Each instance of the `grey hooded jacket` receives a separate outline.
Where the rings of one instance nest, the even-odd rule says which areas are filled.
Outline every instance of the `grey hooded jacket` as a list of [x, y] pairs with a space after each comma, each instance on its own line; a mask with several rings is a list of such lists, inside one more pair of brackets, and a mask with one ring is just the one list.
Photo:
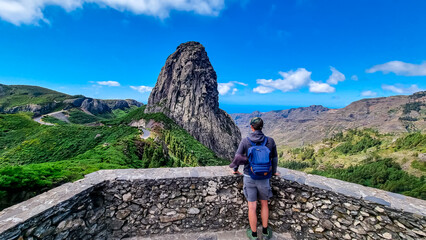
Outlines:
[[[268, 147], [270, 151], [270, 158], [272, 161], [272, 174], [275, 174], [277, 169], [278, 157], [276, 145], [274, 139], [270, 137], [269, 136], [266, 143], [266, 147]], [[247, 158], [247, 152], [248, 150], [252, 145], [248, 139], [247, 138], [243, 138], [240, 143], [236, 153], [235, 156], [234, 161], [236, 160], [235, 159], [243, 157]], [[255, 131], [250, 133], [248, 137], [251, 141], [255, 143], [260, 144], [262, 143], [265, 137], [265, 136], [261, 130], [257, 130]], [[244, 171], [243, 171], [245, 175], [249, 175], [249, 173], [250, 167], [248, 161], [244, 166]], [[237, 166], [234, 170], [238, 170]]]

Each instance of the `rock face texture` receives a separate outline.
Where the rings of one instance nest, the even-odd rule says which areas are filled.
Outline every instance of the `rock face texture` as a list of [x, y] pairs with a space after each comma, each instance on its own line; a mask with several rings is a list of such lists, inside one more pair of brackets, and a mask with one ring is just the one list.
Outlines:
[[63, 103], [67, 105], [64, 109], [68, 109], [76, 107], [80, 108], [84, 111], [94, 114], [100, 114], [104, 113], [111, 112], [111, 110], [120, 109], [124, 110], [124, 109], [132, 107], [132, 106], [141, 107], [143, 104], [132, 99], [120, 100], [104, 100], [82, 97], [81, 98], [69, 99], [63, 101]]
[[170, 55], [161, 71], [156, 84], [150, 95], [147, 107], [145, 111], [147, 113], [162, 112], [169, 117], [186, 130], [199, 141], [214, 151], [220, 157], [228, 159], [232, 159], [241, 139], [241, 135], [240, 131], [230, 116], [224, 111], [219, 108], [217, 84], [217, 76], [210, 62], [204, 47], [199, 42], [188, 42], [180, 45], [174, 53]]
[[36, 117], [53, 111], [57, 105], [57, 103], [53, 102], [52, 103], [48, 103], [43, 105], [34, 104], [30, 104], [19, 106], [14, 107], [7, 109], [1, 109], [0, 107], [0, 113], [15, 114], [13, 113], [24, 112], [30, 112], [34, 113], [35, 118]]

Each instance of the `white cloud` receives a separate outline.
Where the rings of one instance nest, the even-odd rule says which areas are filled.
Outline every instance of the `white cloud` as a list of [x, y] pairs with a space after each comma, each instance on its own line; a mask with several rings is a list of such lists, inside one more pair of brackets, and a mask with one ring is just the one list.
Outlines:
[[236, 81], [231, 81], [227, 83], [218, 83], [218, 90], [220, 95], [224, 95], [227, 94], [232, 88], [232, 95], [236, 93], [237, 89], [233, 87], [237, 86], [235, 85], [249, 86], [245, 83]]
[[224, 7], [224, 0], [0, 0], [0, 18], [18, 26], [22, 24], [38, 24], [40, 21], [49, 22], [44, 16], [43, 11], [46, 6], [58, 6], [64, 9], [68, 12], [79, 8], [83, 8], [85, 3], [94, 3], [102, 7], [109, 7], [122, 12], [130, 12], [134, 14], [140, 14], [153, 16], [161, 18], [167, 18], [172, 10], [191, 12], [194, 12], [201, 15], [209, 15], [216, 16]]
[[346, 80], [345, 79], [345, 75], [337, 70], [337, 69], [331, 66], [330, 67], [330, 71], [331, 69], [332, 73], [328, 79], [327, 82], [329, 84], [335, 85], [339, 83], [338, 82]]
[[351, 78], [351, 80], [356, 81], [360, 80], [359, 79], [357, 75], [352, 75]]
[[264, 94], [269, 93], [275, 90], [274, 88], [267, 87], [263, 86], [259, 86], [255, 88], [254, 87], [253, 92], [261, 93], [259, 94]]
[[282, 92], [286, 92], [298, 89], [302, 87], [308, 85], [311, 80], [311, 72], [308, 71], [304, 68], [299, 68], [295, 71], [291, 70], [287, 72], [279, 72], [279, 73], [282, 77], [282, 79], [278, 79], [274, 80], [270, 79], [269, 80], [263, 79], [259, 79], [258, 78], [257, 83], [265, 87], [281, 90]]
[[[283, 77], [275, 80], [269, 79], [258, 79], [257, 82], [259, 86], [253, 89], [253, 92], [262, 93], [262, 94], [269, 93], [275, 90], [281, 90], [282, 92], [286, 92], [295, 90], [299, 89], [303, 87], [309, 87], [309, 92], [320, 93], [330, 93], [335, 92], [335, 88], [331, 86], [327, 83], [323, 83], [318, 81], [312, 81], [311, 76], [312, 72], [307, 71], [305, 68], [299, 68], [295, 71], [291, 70], [287, 72], [278, 72]], [[335, 77], [330, 76], [333, 80], [337, 80], [336, 84], [342, 78], [337, 70], [332, 67], [331, 68]]]
[[111, 87], [112, 86], [120, 86], [120, 83], [116, 81], [98, 81], [96, 82], [100, 85], [109, 86]]
[[377, 96], [377, 92], [374, 92], [370, 90], [366, 90], [366, 91], [361, 92], [361, 96], [366, 97], [373, 97]]
[[153, 88], [154, 87], [144, 86], [130, 86], [130, 88], [131, 88], [138, 91], [138, 92], [142, 93], [151, 92]]
[[400, 61], [391, 61], [386, 63], [373, 66], [372, 68], [366, 70], [367, 73], [372, 73], [380, 71], [386, 74], [392, 72], [396, 74], [396, 75], [409, 76], [426, 76], [426, 61], [421, 64], [415, 64], [407, 63]]
[[415, 84], [412, 84], [412, 85], [408, 87], [404, 87], [404, 86], [400, 84], [390, 85], [383, 84], [382, 87], [383, 90], [391, 91], [395, 93], [402, 94], [411, 94], [420, 91], [422, 91], [422, 89], [418, 88], [419, 87]]
[[312, 80], [309, 84], [309, 91], [315, 93], [331, 93], [335, 92], [335, 88], [326, 83], [317, 82], [313, 81]]

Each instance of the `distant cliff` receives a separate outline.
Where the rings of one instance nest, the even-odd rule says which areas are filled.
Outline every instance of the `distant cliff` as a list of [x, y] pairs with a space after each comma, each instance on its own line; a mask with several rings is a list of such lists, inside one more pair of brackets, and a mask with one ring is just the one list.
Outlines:
[[116, 109], [125, 109], [134, 106], [138, 107], [143, 106], [143, 104], [134, 100], [130, 99], [122, 100], [103, 100], [83, 97], [82, 98], [68, 99], [64, 101], [65, 106], [66, 105], [65, 109], [75, 107], [81, 108], [83, 111], [92, 113], [93, 114], [100, 114], [110, 112]]
[[299, 146], [305, 144], [316, 142], [342, 131], [354, 128], [373, 128], [385, 133], [399, 133], [426, 130], [426, 92], [419, 92], [409, 96], [396, 96], [366, 99], [359, 100], [352, 103], [344, 108], [338, 109], [329, 109], [322, 106], [315, 105], [308, 107], [304, 107], [278, 111], [272, 111], [263, 113], [256, 111], [249, 114], [241, 113], [231, 114], [244, 136], [249, 132], [249, 119], [256, 116], [263, 118], [265, 123], [264, 132], [273, 137], [281, 145]]
[[37, 86], [19, 85], [4, 85], [0, 84], [0, 113], [33, 112], [35, 116], [49, 113], [58, 110], [64, 109], [79, 108], [85, 112], [91, 114], [99, 114], [108, 113], [115, 109], [125, 109], [134, 106], [140, 107], [144, 104], [131, 99], [121, 100], [104, 100], [89, 98], [79, 95], [73, 96]]
[[188, 42], [180, 45], [175, 52], [168, 57], [166, 62], [160, 73], [156, 84], [150, 95], [147, 107], [145, 111], [147, 113], [162, 112], [173, 120], [185, 129], [200, 142], [211, 149], [220, 157], [230, 159], [234, 156], [236, 150], [241, 139], [240, 131], [230, 116], [226, 112], [219, 108], [217, 84], [217, 76], [210, 62], [204, 47], [199, 42]]

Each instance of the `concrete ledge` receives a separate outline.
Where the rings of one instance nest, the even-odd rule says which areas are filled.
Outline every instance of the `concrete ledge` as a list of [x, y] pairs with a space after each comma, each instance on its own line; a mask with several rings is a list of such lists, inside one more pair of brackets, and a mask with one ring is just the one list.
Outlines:
[[[226, 202], [235, 203], [244, 201], [241, 186], [241, 176], [235, 176], [231, 174], [231, 169], [226, 166], [208, 167], [141, 169], [128, 169], [102, 170], [86, 175], [84, 179], [71, 183], [65, 184], [28, 200], [8, 208], [0, 212], [0, 237], [14, 239], [38, 224], [40, 220], [49, 222], [44, 224], [52, 230], [64, 216], [68, 216], [72, 208], [73, 217], [78, 217], [82, 209], [90, 206], [89, 209], [96, 208], [96, 199], [90, 200], [92, 194], [105, 195], [111, 204], [117, 204], [124, 201], [126, 192], [130, 194], [133, 202], [143, 207], [146, 201], [153, 201], [152, 196], [145, 196], [141, 195], [142, 199], [133, 199], [137, 195], [134, 188], [145, 182], [153, 185], [151, 192], [157, 194], [164, 190], [154, 188], [156, 182], [165, 188], [169, 184], [175, 184], [180, 188], [188, 186], [188, 182], [198, 182], [197, 192], [190, 190], [182, 190], [185, 195], [188, 191], [192, 192], [187, 201], [194, 197], [200, 202], [194, 205], [201, 207], [204, 203], [214, 208], [214, 201], [209, 200], [216, 198]], [[362, 213], [366, 216], [375, 215], [389, 211], [389, 217], [393, 216], [397, 219], [399, 213], [404, 219], [395, 221], [397, 226], [404, 225], [399, 222], [408, 221], [408, 226], [413, 227], [413, 236], [423, 236], [426, 220], [426, 201], [360, 185], [283, 168], [277, 168], [282, 177], [273, 179], [273, 186], [278, 194], [275, 207], [280, 215], [275, 216], [276, 219], [281, 219], [289, 218], [293, 215], [301, 221], [305, 218], [312, 224], [317, 225], [318, 219], [326, 216], [319, 211], [328, 211], [330, 215], [335, 211], [347, 214], [358, 214], [358, 209], [368, 208]], [[305, 231], [297, 225], [297, 220], [291, 220], [294, 224], [286, 223], [279, 220], [274, 220], [273, 226], [284, 229], [290, 228], [296, 231]], [[174, 189], [168, 189], [157, 197], [169, 199], [175, 205]], [[185, 219], [187, 215], [179, 213], [176, 219]], [[118, 188], [117, 193], [110, 192], [110, 188]], [[323, 227], [317, 227], [318, 231], [324, 231]], [[124, 208], [129, 204], [114, 207]], [[355, 220], [353, 229], [358, 229]], [[105, 209], [100, 214], [106, 215]], [[187, 182], [183, 185], [178, 186], [182, 182]], [[312, 211], [306, 215], [305, 211]], [[169, 219], [167, 215], [164, 219]]]
[[372, 202], [403, 211], [423, 215], [421, 216], [426, 216], [426, 201], [419, 199], [403, 195], [361, 185], [316, 175], [307, 174], [303, 172], [282, 168], [277, 169], [281, 173], [281, 177], [287, 180], [295, 181], [301, 184], [321, 189], [338, 193], [350, 197]]

